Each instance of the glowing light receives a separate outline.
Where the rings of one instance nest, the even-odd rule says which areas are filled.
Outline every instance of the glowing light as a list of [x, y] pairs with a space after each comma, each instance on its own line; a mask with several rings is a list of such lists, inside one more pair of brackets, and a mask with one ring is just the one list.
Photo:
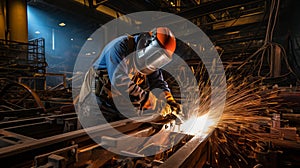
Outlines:
[[63, 22], [59, 23], [58, 25], [62, 27], [66, 26], [67, 25]]
[[215, 127], [217, 125], [218, 121], [219, 118], [211, 118], [209, 117], [209, 113], [206, 114], [201, 116], [195, 117], [195, 116], [190, 118], [181, 125], [181, 132], [192, 135], [197, 135], [202, 137], [206, 137]]
[[40, 31], [35, 31], [35, 34], [40, 34]]
[[[252, 142], [264, 140], [264, 137], [256, 134], [258, 132], [264, 132], [269, 129], [271, 121], [271, 117], [265, 116], [269, 113], [276, 113], [278, 108], [281, 104], [277, 93], [278, 89], [268, 91], [260, 85], [261, 79], [256, 81], [250, 80], [249, 76], [243, 76], [231, 74], [228, 78], [224, 78], [227, 84], [226, 93], [226, 102], [224, 110], [220, 109], [222, 108], [218, 102], [223, 97], [219, 96], [215, 96], [212, 100], [210, 96], [211, 94], [210, 87], [216, 87], [217, 92], [223, 93], [223, 89], [211, 85], [204, 77], [207, 71], [203, 64], [191, 68], [196, 76], [199, 77], [199, 86], [201, 91], [198, 100], [199, 105], [195, 102], [191, 103], [190, 96], [187, 96], [187, 100], [181, 104], [187, 109], [184, 112], [189, 118], [185, 120], [181, 126], [179, 132], [200, 137], [203, 139], [208, 137], [216, 127], [216, 132], [210, 142], [212, 146], [216, 146], [221, 151], [226, 151], [226, 153], [220, 152], [214, 152], [215, 158], [222, 156], [231, 161], [234, 159], [235, 167], [241, 167], [240, 164], [247, 163], [247, 158], [243, 157], [249, 153], [249, 149], [244, 147], [244, 145], [236, 145], [240, 143], [246, 143], [237, 141], [237, 136], [241, 140], [246, 139]], [[266, 150], [265, 148], [254, 143], [247, 143], [252, 149]], [[199, 50], [203, 51], [206, 49], [202, 46], [199, 46]], [[207, 79], [213, 81], [218, 78]], [[215, 160], [216, 164], [219, 164], [218, 160]], [[220, 111], [225, 111], [221, 115]], [[264, 91], [262, 96], [261, 91]], [[183, 80], [182, 82], [188, 82]]]
[[94, 39], [90, 37], [86, 40], [91, 41]]
[[52, 50], [55, 50], [55, 32], [53, 28], [52, 31]]

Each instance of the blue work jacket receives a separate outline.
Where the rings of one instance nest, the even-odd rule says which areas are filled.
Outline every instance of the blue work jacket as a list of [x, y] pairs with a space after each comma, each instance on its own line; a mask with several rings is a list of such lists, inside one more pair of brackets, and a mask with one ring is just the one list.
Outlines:
[[110, 42], [106, 45], [98, 59], [97, 59], [93, 65], [93, 67], [96, 71], [99, 70], [106, 69], [108, 74], [112, 89], [116, 89], [120, 92], [116, 94], [119, 94], [125, 97], [129, 97], [133, 104], [139, 104], [147, 99], [147, 96], [152, 89], [157, 88], [161, 89], [163, 91], [170, 91], [166, 82], [163, 77], [162, 72], [160, 69], [154, 72], [149, 75], [145, 76], [147, 88], [140, 86], [137, 82], [132, 79], [132, 73], [136, 74], [137, 71], [133, 65], [132, 61], [134, 61], [127, 56], [135, 50], [135, 47], [139, 38], [139, 35], [133, 35], [134, 41], [134, 49], [130, 49], [128, 44], [129, 36], [125, 35], [116, 38]]

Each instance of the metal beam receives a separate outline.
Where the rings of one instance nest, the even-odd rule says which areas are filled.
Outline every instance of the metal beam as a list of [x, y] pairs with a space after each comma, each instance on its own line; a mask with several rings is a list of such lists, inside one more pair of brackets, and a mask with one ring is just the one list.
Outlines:
[[142, 11], [157, 10], [151, 3], [143, 2], [145, 1], [135, 0], [132, 0], [128, 1], [108, 1], [103, 4], [104, 5], [113, 9], [117, 11], [119, 11], [125, 14], [127, 14], [135, 12]]
[[96, 10], [97, 9], [90, 8], [73, 0], [36, 0], [33, 2], [28, 3], [31, 5], [39, 4], [43, 4], [54, 8], [60, 9], [60, 10], [73, 15], [76, 16], [84, 18], [88, 18], [98, 23], [104, 24], [113, 19], [115, 18], [111, 16]]
[[241, 5], [248, 3], [255, 3], [263, 1], [267, 1], [265, 0], [254, 0], [256, 1], [250, 0], [225, 0], [227, 1], [221, 0], [217, 0], [217, 1], [200, 4], [200, 5], [189, 10], [184, 11], [179, 13], [178, 15], [183, 17], [187, 19], [192, 19], [204, 14], [218, 10], [234, 6]]

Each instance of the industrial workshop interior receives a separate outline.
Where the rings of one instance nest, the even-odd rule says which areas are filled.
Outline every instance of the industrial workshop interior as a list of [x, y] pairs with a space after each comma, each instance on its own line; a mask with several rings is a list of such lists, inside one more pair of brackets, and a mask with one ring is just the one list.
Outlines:
[[296, 0], [0, 0], [0, 163], [2, 168], [191, 168], [300, 168], [300, 163], [300, 12], [300, 1]]

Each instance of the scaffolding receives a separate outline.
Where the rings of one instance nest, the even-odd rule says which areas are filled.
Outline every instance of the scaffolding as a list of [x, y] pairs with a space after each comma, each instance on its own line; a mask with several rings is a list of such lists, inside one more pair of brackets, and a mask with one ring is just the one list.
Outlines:
[[42, 37], [38, 39], [31, 40], [27, 43], [5, 40], [0, 40], [0, 77], [9, 78], [7, 79], [16, 80], [22, 76], [26, 76], [30, 77], [37, 73], [43, 74], [46, 73], [46, 67], [47, 65], [45, 57], [45, 41]]

